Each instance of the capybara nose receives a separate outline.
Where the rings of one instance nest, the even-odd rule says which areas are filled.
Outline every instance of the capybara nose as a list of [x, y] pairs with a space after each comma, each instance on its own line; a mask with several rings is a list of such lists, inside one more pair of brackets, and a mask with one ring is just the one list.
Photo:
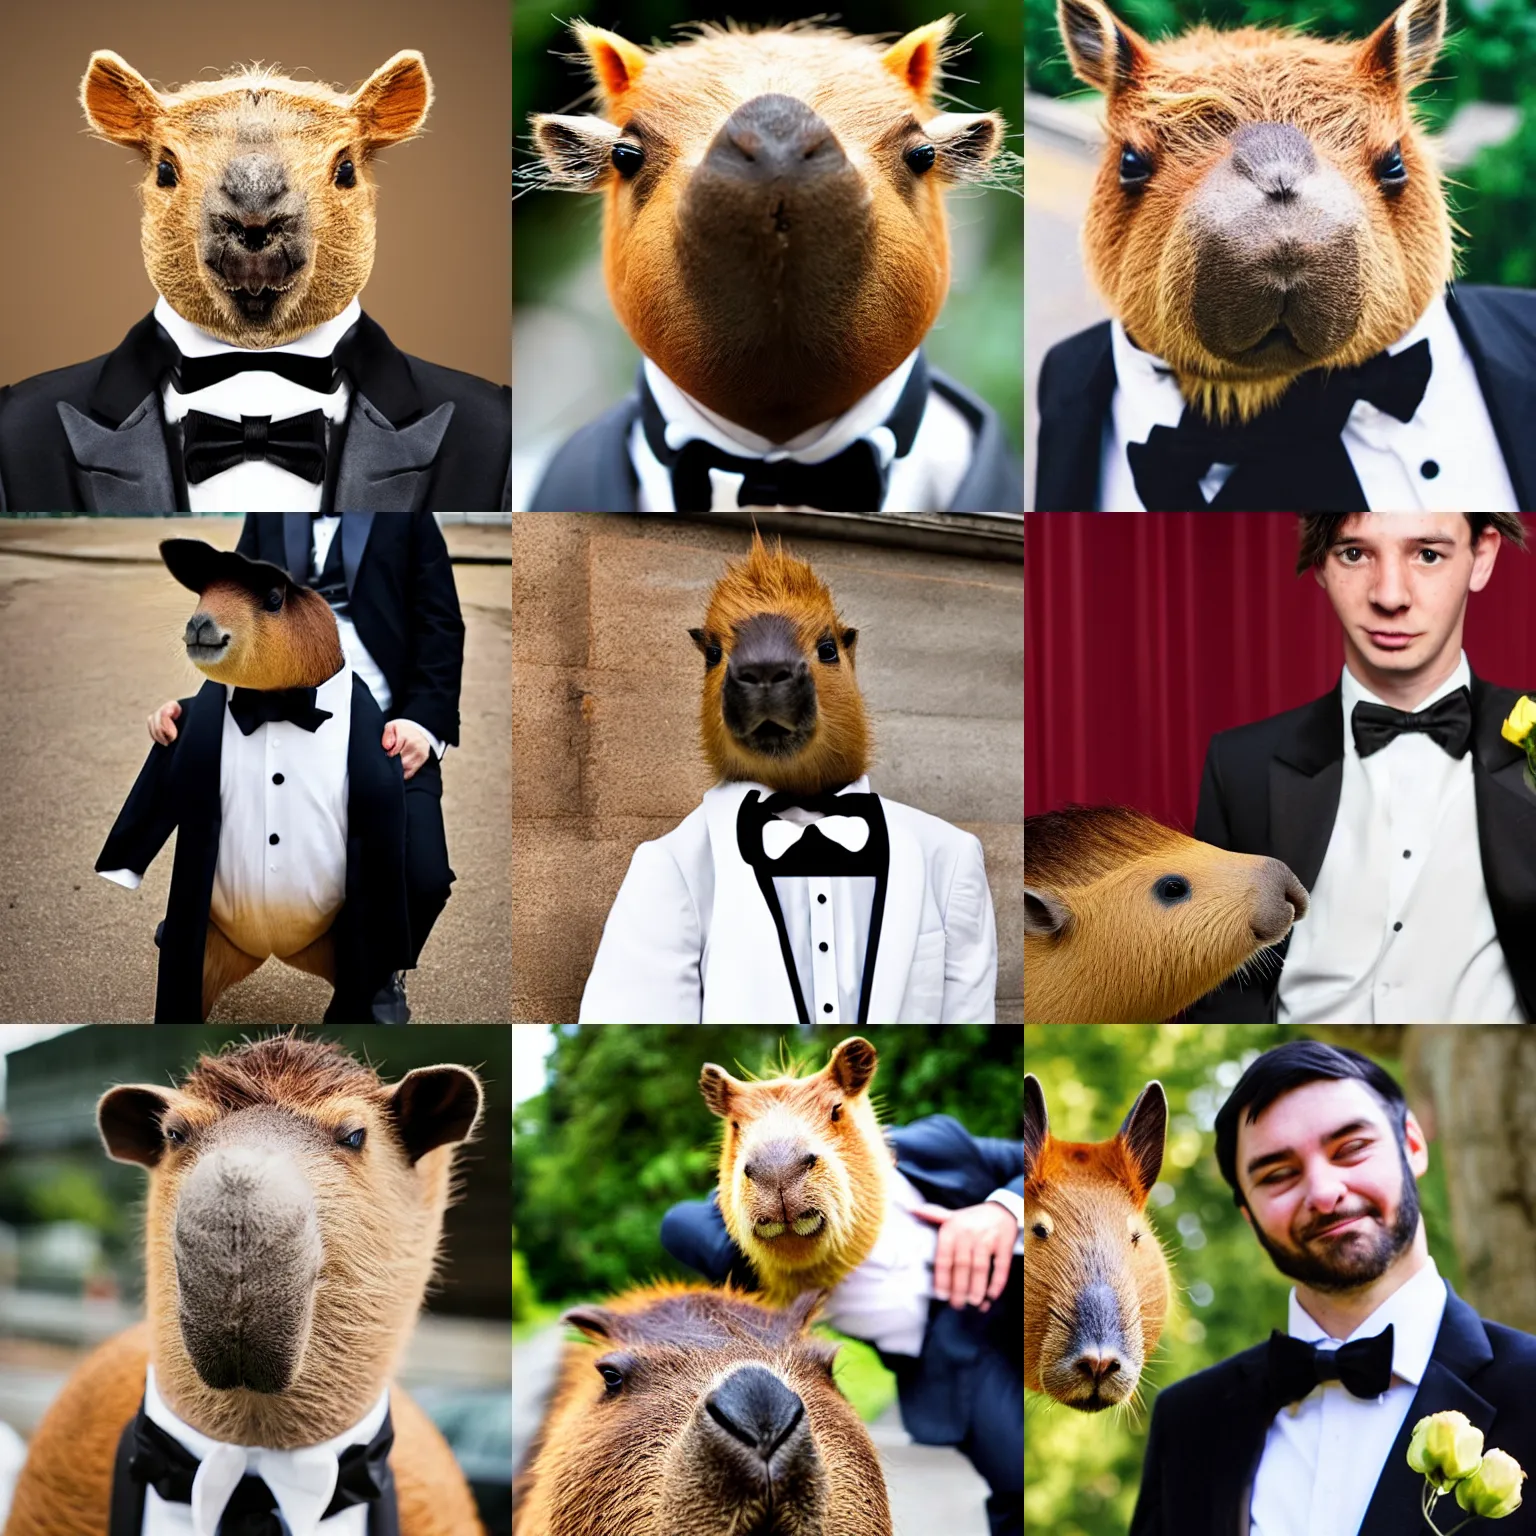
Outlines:
[[1237, 171], [1272, 199], [1283, 200], [1294, 195], [1300, 183], [1317, 170], [1316, 154], [1306, 136], [1292, 124], [1258, 123], [1244, 126], [1231, 137], [1232, 163]]
[[761, 689], [797, 682], [808, 677], [809, 667], [790, 625], [779, 615], [756, 615], [738, 627], [735, 642], [727, 666], [727, 680], [742, 687]]
[[1074, 1369], [1096, 1387], [1103, 1387], [1122, 1370], [1123, 1362], [1117, 1351], [1105, 1348], [1088, 1349], [1080, 1354], [1073, 1363]]
[[771, 657], [752, 662], [733, 664], [730, 671], [737, 682], [747, 687], [769, 687], [794, 681], [806, 675], [809, 669], [802, 657]]
[[1289, 867], [1279, 860], [1267, 858], [1261, 861], [1256, 872], [1251, 924], [1254, 937], [1263, 944], [1274, 944], [1284, 937], [1295, 920], [1305, 915], [1308, 904], [1307, 892]]
[[817, 1155], [799, 1143], [784, 1140], [766, 1143], [756, 1149], [743, 1166], [744, 1175], [754, 1183], [765, 1187], [782, 1189], [803, 1179], [817, 1161]]
[[718, 131], [706, 155], [705, 166], [712, 171], [749, 181], [806, 181], [843, 168], [847, 163], [845, 153], [830, 126], [804, 103], [787, 95], [776, 93], [755, 97], [738, 107]]
[[282, 162], [270, 155], [250, 154], [237, 157], [229, 162], [219, 184], [219, 189], [227, 199], [232, 209], [242, 216], [241, 223], [262, 224], [289, 190]]
[[200, 611], [192, 616], [187, 623], [184, 635], [185, 646], [213, 648], [223, 645], [228, 638], [228, 633], [209, 615]]
[[802, 1423], [805, 1410], [801, 1399], [770, 1371], [758, 1365], [746, 1365], [735, 1370], [705, 1399], [705, 1409], [711, 1420], [734, 1439], [755, 1452], [765, 1462], [769, 1462]]

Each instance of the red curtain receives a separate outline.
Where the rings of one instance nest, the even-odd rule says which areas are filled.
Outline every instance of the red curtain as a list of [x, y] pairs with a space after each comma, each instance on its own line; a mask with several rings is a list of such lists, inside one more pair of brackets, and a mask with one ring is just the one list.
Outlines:
[[[1026, 517], [1025, 812], [1031, 814], [1075, 802], [1119, 802], [1187, 830], [1193, 822], [1205, 752], [1211, 734], [1303, 704], [1332, 687], [1343, 665], [1342, 639], [1328, 599], [1310, 575], [1296, 577], [1297, 522], [1292, 514], [1132, 513], [1032, 513]], [[1536, 691], [1536, 514], [1523, 514], [1532, 548], [1526, 554], [1504, 547], [1489, 586], [1469, 599], [1465, 647], [1474, 672], [1494, 683]]]

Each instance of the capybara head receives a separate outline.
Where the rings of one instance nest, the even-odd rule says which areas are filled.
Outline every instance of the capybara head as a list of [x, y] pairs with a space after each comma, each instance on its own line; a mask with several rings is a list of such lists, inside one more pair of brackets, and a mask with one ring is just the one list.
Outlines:
[[287, 343], [342, 312], [368, 281], [375, 252], [376, 194], [371, 162], [377, 150], [417, 135], [431, 105], [431, 85], [420, 53], [400, 51], [350, 94], [253, 65], [218, 80], [193, 82], [173, 92], [158, 91], [117, 53], [94, 52], [80, 90], [87, 119], [97, 136], [136, 150], [144, 160], [141, 240], [146, 269], [154, 287], [182, 317], [231, 345], [257, 349]]
[[1057, 0], [1062, 37], [1077, 75], [1106, 94], [1108, 142], [1092, 195], [1083, 242], [1090, 275], [1136, 344], [1169, 362], [1185, 395], [1212, 417], [1249, 416], [1274, 401], [1302, 371], [1358, 364], [1402, 339], [1453, 274], [1451, 224], [1433, 154], [1415, 118], [1409, 91], [1430, 74], [1444, 37], [1444, 0], [1406, 0], [1364, 43], [1324, 42], [1284, 30], [1200, 28], [1154, 45], [1137, 35], [1100, 0]]
[[565, 1314], [587, 1340], [567, 1347], [556, 1392], [513, 1500], [515, 1536], [891, 1536], [891, 1522], [879, 1462], [868, 1433], [832, 1378], [835, 1346], [805, 1332], [820, 1296], [809, 1292], [783, 1311], [771, 1311], [728, 1289], [660, 1285]]
[[1208, 845], [1122, 806], [1074, 806], [1025, 818], [1025, 1018], [1034, 1022], [1154, 1022], [1171, 1018], [1280, 942], [1307, 909], [1307, 891], [1280, 860], [1236, 853]]
[[159, 544], [164, 564], [179, 583], [200, 595], [200, 602], [184, 628], [186, 656], [208, 678], [234, 686], [265, 691], [317, 686], [339, 671], [345, 662], [333, 613], [321, 594], [293, 580], [285, 569], [192, 539], [171, 539]]
[[858, 632], [840, 619], [829, 589], [808, 563], [785, 554], [781, 544], [770, 553], [756, 532], [747, 559], [731, 565], [712, 591], [703, 627], [688, 632], [706, 661], [701, 704], [701, 739], [706, 758], [721, 780], [751, 780], [775, 789], [811, 794], [843, 787], [868, 771], [871, 732], [853, 666]]
[[779, 443], [844, 412], [912, 353], [939, 313], [950, 284], [944, 186], [986, 181], [1005, 128], [997, 115], [943, 112], [934, 99], [952, 18], [945, 17], [886, 47], [833, 28], [805, 23], [760, 30], [702, 25], [683, 43], [647, 50], [601, 29], [577, 23], [574, 32], [590, 63], [603, 116], [535, 116], [533, 131], [549, 184], [603, 194], [606, 284], [616, 312], [640, 349], [686, 392], [721, 415]]
[[753, 1265], [767, 1298], [782, 1305], [808, 1287], [830, 1289], [868, 1257], [883, 1223], [891, 1156], [867, 1091], [878, 1063], [874, 1047], [860, 1036], [839, 1043], [825, 1067], [811, 1075], [740, 1081], [712, 1062], [703, 1067], [699, 1087], [709, 1109], [723, 1121], [717, 1200], [728, 1232]]
[[259, 1039], [201, 1059], [179, 1088], [127, 1084], [109, 1089], [98, 1105], [98, 1125], [109, 1155], [150, 1170], [145, 1243], [152, 1364], [165, 1401], [188, 1423], [213, 1438], [241, 1444], [287, 1448], [318, 1443], [351, 1427], [387, 1384], [433, 1274], [456, 1147], [472, 1133], [483, 1098], [476, 1074], [457, 1064], [420, 1068], [389, 1085], [334, 1044], [291, 1035]]
[[1169, 1267], [1146, 1213], [1148, 1196], [1162, 1166], [1168, 1105], [1160, 1082], [1150, 1082], [1138, 1097], [1115, 1137], [1100, 1143], [1065, 1143], [1050, 1136], [1044, 1093], [1037, 1078], [1025, 1076], [1024, 1309], [1024, 1385], [1081, 1411], [1095, 1411], [1128, 1401], [1161, 1334], [1169, 1304]]

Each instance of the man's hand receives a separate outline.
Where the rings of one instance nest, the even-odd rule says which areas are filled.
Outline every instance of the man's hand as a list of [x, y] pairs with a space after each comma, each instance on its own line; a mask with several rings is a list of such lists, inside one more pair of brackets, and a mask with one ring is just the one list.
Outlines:
[[957, 1309], [973, 1304], [985, 1312], [1006, 1287], [1019, 1226], [1012, 1213], [995, 1201], [953, 1211], [933, 1204], [919, 1204], [912, 1214], [939, 1227], [934, 1269], [934, 1294]]
[[149, 733], [156, 744], [167, 745], [176, 740], [179, 731], [174, 723], [180, 716], [181, 708], [177, 701], [171, 699], [147, 716], [147, 724]]
[[405, 779], [410, 779], [428, 759], [431, 749], [427, 733], [416, 723], [407, 719], [395, 719], [387, 723], [382, 736], [382, 746], [390, 756], [401, 756]]

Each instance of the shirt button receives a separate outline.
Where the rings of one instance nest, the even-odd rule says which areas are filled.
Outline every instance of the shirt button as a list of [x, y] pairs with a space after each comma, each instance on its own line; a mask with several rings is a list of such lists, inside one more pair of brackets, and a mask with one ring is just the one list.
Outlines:
[[830, 1014], [833, 1010], [833, 1006], [830, 1002], [823, 1005], [823, 1011]]
[[827, 952], [828, 948], [828, 943], [825, 941], [821, 941], [818, 947], [821, 952]]
[[825, 904], [827, 900], [826, 894], [819, 894], [817, 897], [818, 904]]
[[1435, 479], [1441, 470], [1438, 462], [1432, 459], [1427, 459], [1421, 464], [1420, 469], [1421, 476], [1426, 479]]
[[280, 785], [284, 783], [284, 776], [281, 772], [273, 774], [272, 779], [272, 783], [275, 785]]
[[1406, 848], [1403, 852], [1404, 859], [1408, 859], [1411, 858], [1411, 850], [1406, 850]]
[[1393, 931], [1396, 932], [1401, 931], [1403, 925], [1401, 921], [1396, 921], [1393, 926]]
[[276, 846], [280, 841], [279, 834], [274, 833], [269, 836], [269, 844]]

